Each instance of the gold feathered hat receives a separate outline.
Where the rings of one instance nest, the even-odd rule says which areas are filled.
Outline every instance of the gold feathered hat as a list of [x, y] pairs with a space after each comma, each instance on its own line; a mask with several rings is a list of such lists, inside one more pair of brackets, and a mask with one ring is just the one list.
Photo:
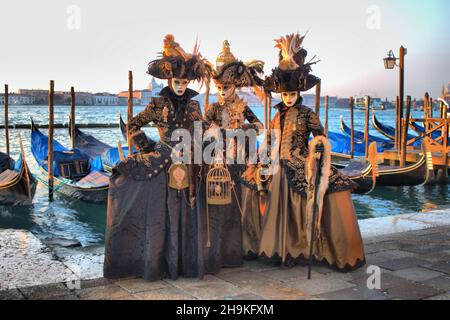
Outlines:
[[301, 36], [297, 33], [290, 34], [275, 40], [276, 43], [275, 47], [279, 49], [279, 66], [273, 69], [271, 76], [266, 77], [264, 85], [266, 90], [276, 93], [294, 91], [306, 91], [310, 89], [320, 82], [320, 79], [310, 74], [312, 65], [319, 61], [305, 63], [307, 52], [302, 46], [305, 35]]
[[216, 83], [227, 84], [234, 84], [237, 88], [246, 87], [263, 86], [263, 80], [258, 76], [263, 73], [264, 62], [259, 60], [255, 60], [245, 63], [236, 59], [231, 51], [229, 42], [226, 39], [223, 43], [223, 47], [221, 52], [216, 59], [216, 69], [214, 73], [214, 79]]
[[180, 78], [181, 79], [196, 80], [202, 83], [208, 80], [213, 75], [213, 66], [200, 54], [199, 49], [198, 41], [196, 41], [193, 52], [188, 54], [177, 42], [172, 34], [167, 34], [163, 41], [163, 52], [160, 53], [161, 57], [158, 59], [151, 61], [149, 64], [147, 73], [157, 78], [162, 79]]

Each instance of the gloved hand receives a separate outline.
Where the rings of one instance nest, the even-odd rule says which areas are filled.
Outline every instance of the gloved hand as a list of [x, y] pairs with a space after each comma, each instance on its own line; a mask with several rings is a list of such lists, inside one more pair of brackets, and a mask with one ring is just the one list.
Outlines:
[[153, 151], [155, 144], [156, 143], [152, 140], [153, 144], [152, 144], [148, 141], [147, 137], [143, 131], [139, 130], [130, 136], [132, 143], [140, 153], [147, 153]]
[[323, 154], [325, 150], [324, 144], [322, 143], [320, 143], [315, 146], [315, 151], [316, 153], [320, 153]]

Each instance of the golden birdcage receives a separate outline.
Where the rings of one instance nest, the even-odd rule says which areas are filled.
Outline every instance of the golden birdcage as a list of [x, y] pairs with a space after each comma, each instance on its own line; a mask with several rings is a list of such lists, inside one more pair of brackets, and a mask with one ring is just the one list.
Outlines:
[[216, 205], [229, 205], [232, 201], [231, 197], [232, 187], [232, 183], [231, 176], [229, 170], [225, 167], [223, 163], [215, 163], [213, 167], [209, 171], [207, 175], [206, 183], [207, 189], [207, 204]]

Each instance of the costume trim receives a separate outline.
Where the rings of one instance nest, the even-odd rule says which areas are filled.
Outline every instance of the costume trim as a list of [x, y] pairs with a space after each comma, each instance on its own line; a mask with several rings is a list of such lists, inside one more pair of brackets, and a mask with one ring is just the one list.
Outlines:
[[[310, 153], [306, 161], [306, 180], [308, 185], [307, 192], [306, 217], [307, 221], [306, 227], [307, 239], [309, 244], [311, 240], [311, 224], [313, 224], [313, 216], [314, 206], [317, 205], [318, 211], [316, 227], [318, 231], [316, 234], [317, 239], [320, 236], [323, 202], [326, 193], [329, 187], [329, 180], [331, 173], [331, 147], [328, 140], [323, 136], [317, 136], [309, 142], [309, 147]], [[321, 168], [316, 168], [316, 159], [320, 154], [315, 153], [316, 146], [323, 143], [324, 147], [324, 151], [322, 158]], [[319, 185], [315, 187], [315, 177], [317, 173], [317, 169], [321, 171], [320, 175]], [[314, 203], [314, 195], [317, 191], [317, 204]]]

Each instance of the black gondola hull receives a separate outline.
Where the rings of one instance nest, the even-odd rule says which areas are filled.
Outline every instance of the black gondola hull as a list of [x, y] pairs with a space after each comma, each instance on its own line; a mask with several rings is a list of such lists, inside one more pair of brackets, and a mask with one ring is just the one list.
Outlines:
[[[83, 188], [79, 187], [72, 183], [68, 183], [65, 181], [54, 177], [54, 188], [55, 192], [67, 197], [86, 202], [98, 204], [103, 204], [107, 202], [108, 192], [109, 186], [104, 186], [96, 188]], [[44, 175], [49, 175], [42, 167], [41, 169]]]
[[[94, 203], [106, 203], [108, 195], [109, 183], [100, 182], [98, 183], [94, 180], [89, 187], [81, 186], [74, 180], [68, 180], [54, 176], [54, 191], [68, 197], [87, 202]], [[36, 139], [36, 145], [43, 146], [47, 141], [46, 136], [41, 133], [36, 125], [32, 121], [32, 153], [38, 163], [42, 163], [45, 158], [45, 154], [39, 154], [38, 150], [34, 150], [33, 139]], [[40, 168], [44, 176], [48, 176], [48, 173], [44, 167], [40, 164]], [[65, 151], [67, 150], [55, 140], [54, 143], [59, 146], [59, 149]]]
[[37, 182], [34, 177], [30, 174], [28, 174], [29, 188], [28, 187], [28, 183], [25, 177], [25, 173], [22, 171], [18, 178], [11, 182], [10, 184], [0, 187], [0, 205], [9, 205], [13, 206], [22, 205], [31, 205], [36, 191], [37, 186]]
[[366, 175], [368, 176], [354, 178], [350, 177], [358, 186], [357, 188], [353, 190], [353, 193], [358, 194], [366, 194], [373, 190], [375, 186], [374, 185], [374, 180], [371, 175]]
[[[373, 169], [371, 164], [360, 159], [347, 159], [346, 163], [345, 160], [341, 158], [332, 158], [333, 166], [340, 170], [344, 174], [348, 176], [351, 180], [357, 184], [357, 188], [353, 189], [352, 192], [358, 194], [366, 194], [371, 192], [375, 187], [376, 181], [373, 177]], [[354, 166], [356, 162], [358, 165]]]
[[104, 204], [107, 202], [108, 192], [108, 188], [96, 189], [89, 190], [76, 187], [72, 185], [66, 184], [62, 186], [56, 191], [65, 196], [82, 201], [92, 203], [100, 204]]
[[394, 168], [384, 169], [381, 166], [379, 172], [379, 176], [377, 179], [377, 185], [382, 186], [415, 186], [423, 184], [427, 182], [430, 174], [425, 157], [422, 157], [418, 162], [412, 165], [402, 168]]

